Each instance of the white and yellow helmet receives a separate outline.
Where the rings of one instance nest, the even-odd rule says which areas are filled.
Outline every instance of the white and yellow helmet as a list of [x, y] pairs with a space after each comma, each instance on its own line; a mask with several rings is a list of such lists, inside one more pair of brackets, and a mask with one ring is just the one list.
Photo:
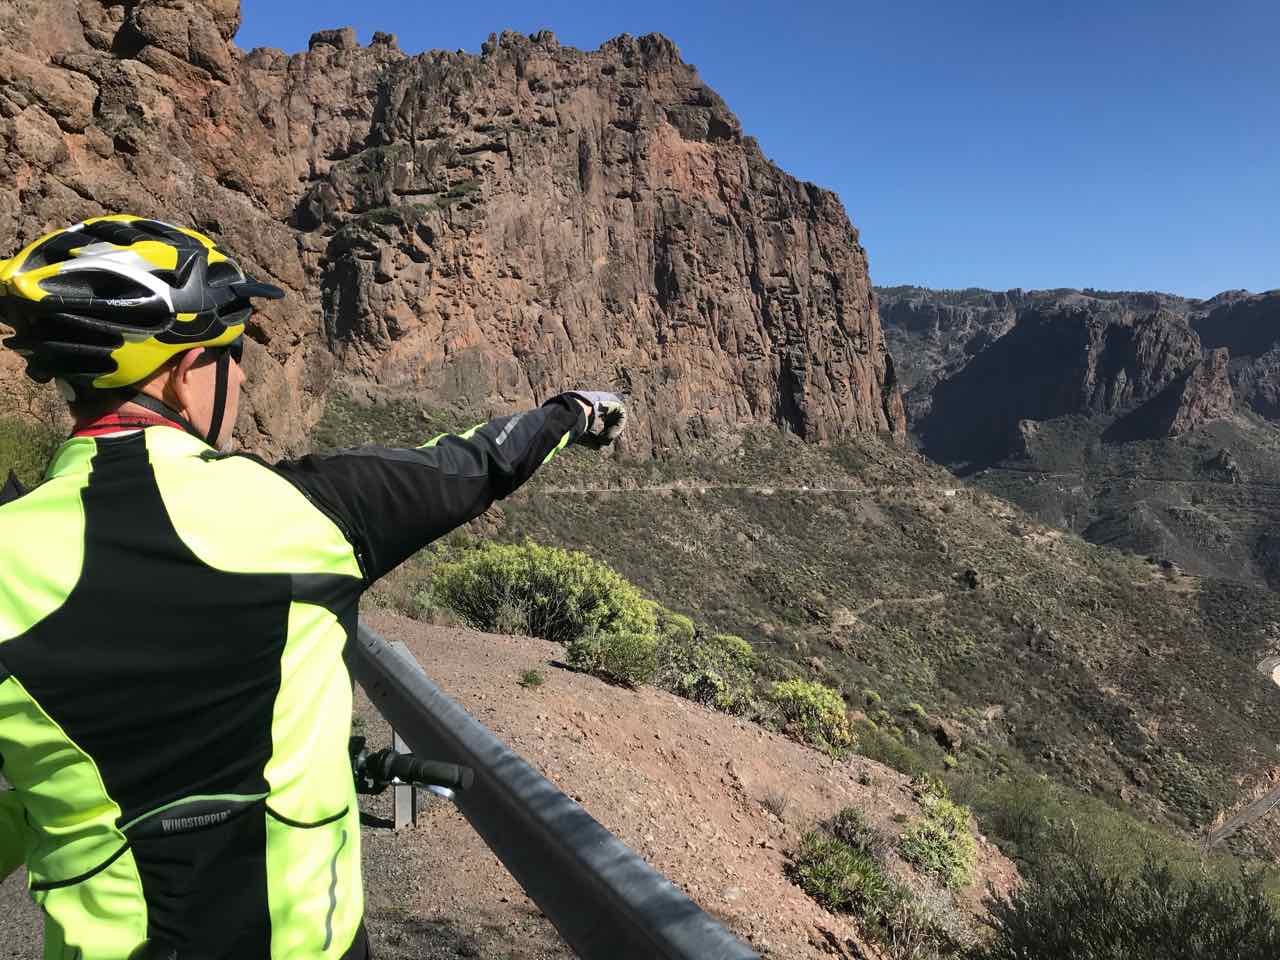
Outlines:
[[26, 357], [28, 375], [42, 383], [58, 377], [79, 389], [124, 389], [148, 377], [177, 354], [196, 348], [233, 345], [243, 334], [253, 298], [281, 299], [285, 292], [276, 286], [254, 281], [210, 238], [194, 230], [129, 214], [95, 218], [45, 235], [0, 265], [0, 315], [16, 332], [4, 343]]

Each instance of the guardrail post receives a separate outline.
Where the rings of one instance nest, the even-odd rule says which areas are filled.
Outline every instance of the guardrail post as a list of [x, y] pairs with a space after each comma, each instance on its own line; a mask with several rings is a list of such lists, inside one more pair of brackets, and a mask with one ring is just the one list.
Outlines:
[[[398, 783], [392, 786], [394, 811], [393, 816], [394, 829], [398, 831], [409, 826], [416, 826], [418, 789], [412, 784]], [[392, 748], [401, 753], [410, 753], [411, 749], [398, 732], [392, 729]]]

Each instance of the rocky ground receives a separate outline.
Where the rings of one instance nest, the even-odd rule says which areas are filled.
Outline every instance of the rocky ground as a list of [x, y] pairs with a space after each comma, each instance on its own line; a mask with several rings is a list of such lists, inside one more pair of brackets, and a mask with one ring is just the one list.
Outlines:
[[[650, 688], [630, 691], [554, 666], [561, 648], [543, 641], [429, 626], [387, 614], [373, 614], [366, 621], [390, 640], [404, 640], [443, 689], [703, 907], [770, 958], [857, 957], [849, 943], [862, 944], [856, 926], [819, 908], [783, 875], [787, 851], [807, 826], [847, 805], [857, 806], [888, 833], [901, 832], [893, 816], [919, 813], [905, 777], [859, 756], [843, 763], [742, 720], [716, 713]], [[378, 957], [404, 959], [458, 957], [517, 958], [524, 960], [571, 956], [553, 929], [453, 808], [442, 800], [430, 804], [415, 828], [399, 833], [366, 829], [364, 839], [368, 922]], [[34, 911], [15, 877], [0, 887], [0, 956], [33, 960], [39, 955]], [[958, 896], [955, 908], [962, 917], [978, 911], [987, 884], [1004, 890], [1017, 880], [1013, 866], [989, 844], [981, 841], [975, 881]], [[365, 699], [359, 698], [356, 722], [376, 744], [389, 739], [386, 727]], [[529, 668], [544, 673], [546, 684], [525, 690], [516, 681]], [[765, 799], [784, 798], [781, 818], [766, 809]], [[934, 898], [946, 896], [911, 877], [911, 883]], [[386, 797], [373, 801], [378, 812], [387, 812]]]

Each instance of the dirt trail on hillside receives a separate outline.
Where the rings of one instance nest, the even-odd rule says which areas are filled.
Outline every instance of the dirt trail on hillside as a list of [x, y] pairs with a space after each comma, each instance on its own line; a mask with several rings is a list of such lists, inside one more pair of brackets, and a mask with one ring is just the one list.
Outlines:
[[[386, 614], [370, 614], [365, 621], [390, 640], [403, 640], [444, 690], [657, 869], [767, 958], [859, 957], [857, 927], [820, 909], [784, 877], [785, 852], [810, 825], [846, 805], [857, 806], [891, 836], [904, 828], [892, 818], [919, 814], [905, 777], [858, 756], [842, 764], [746, 721], [719, 714], [653, 689], [625, 690], [550, 664], [563, 654], [554, 643], [432, 627]], [[378, 960], [412, 960], [457, 957], [532, 960], [572, 956], [550, 925], [450, 804], [432, 800], [410, 831], [364, 831], [367, 922]], [[15, 877], [0, 888], [0, 958], [34, 960], [39, 956], [36, 915]], [[976, 909], [988, 883], [1005, 890], [1017, 879], [1012, 865], [984, 841], [974, 883], [958, 898], [961, 909]], [[356, 705], [357, 724], [377, 747], [389, 741], [387, 726], [361, 694]], [[528, 668], [542, 671], [547, 683], [535, 690], [522, 689], [516, 679]], [[769, 795], [787, 798], [781, 819], [766, 810], [762, 802]], [[389, 816], [390, 793], [371, 802], [371, 811]]]
[[[1094, 474], [1084, 470], [1065, 472], [1042, 471], [1026, 468], [1003, 466], [982, 467], [974, 476], [986, 473], [1006, 473], [1027, 476], [1035, 479], [1085, 482], [1095, 484], [1124, 482], [1203, 487], [1208, 486], [1242, 489], [1254, 488], [1273, 491], [1280, 490], [1280, 481], [1246, 480], [1226, 480], [1210, 478], [1163, 477], [1121, 474]], [[966, 475], [965, 479], [971, 481], [974, 477]]]
[[[871, 496], [934, 491], [932, 485], [923, 486], [910, 484], [865, 486], [801, 485], [761, 485], [715, 482], [682, 481], [661, 484], [626, 486], [589, 486], [577, 485], [539, 486], [528, 489], [528, 493], [539, 495], [572, 493], [570, 494], [691, 493], [704, 494], [710, 491], [735, 491], [766, 495], [782, 493], [838, 493]], [[944, 495], [953, 496], [960, 492], [968, 492], [958, 486], [941, 488]]]

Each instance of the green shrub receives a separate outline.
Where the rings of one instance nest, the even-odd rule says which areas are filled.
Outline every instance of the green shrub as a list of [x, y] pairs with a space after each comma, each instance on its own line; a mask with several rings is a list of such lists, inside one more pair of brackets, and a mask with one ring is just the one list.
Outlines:
[[892, 915], [902, 897], [900, 887], [873, 857], [820, 830], [813, 830], [804, 834], [797, 849], [793, 852], [789, 872], [793, 880], [810, 896], [825, 908], [834, 912], [857, 913], [869, 927], [882, 924]]
[[[976, 775], [955, 779], [953, 788], [972, 809], [984, 832], [998, 843], [1005, 854], [1016, 860], [1024, 877], [1054, 872], [1059, 858], [1086, 856], [1109, 876], [1132, 876], [1153, 858], [1183, 875], [1200, 872], [1203, 859], [1198, 845], [1139, 818], [1133, 812], [1117, 809], [1097, 798], [1083, 795], [1056, 785], [1041, 776], [1023, 773], [1012, 778], [985, 780]], [[1221, 863], [1214, 866], [1235, 873], [1235, 864]]]
[[695, 623], [691, 617], [670, 610], [654, 602], [652, 608], [654, 612], [659, 636], [664, 644], [680, 645], [692, 643], [696, 635]]
[[847, 718], [844, 702], [837, 691], [816, 682], [795, 679], [775, 682], [770, 690], [769, 697], [781, 710], [785, 719], [797, 727], [807, 742], [837, 752], [853, 747], [855, 739]]
[[42, 479], [49, 461], [60, 442], [58, 434], [47, 426], [13, 416], [0, 416], [0, 486], [4, 485], [11, 469], [25, 486], [33, 486]]
[[957, 955], [960, 940], [967, 939], [950, 903], [930, 903], [894, 878], [885, 863], [890, 841], [870, 823], [859, 809], [848, 807], [803, 835], [796, 849], [791, 852], [787, 871], [792, 880], [828, 910], [852, 914], [859, 919], [867, 934], [878, 941], [892, 960], [930, 960]]
[[931, 768], [929, 761], [922, 753], [906, 745], [894, 737], [891, 732], [877, 728], [874, 722], [869, 720], [862, 723], [858, 732], [858, 751], [864, 756], [909, 776], [915, 777], [927, 773]]
[[434, 603], [451, 608], [472, 628], [493, 632], [519, 623], [529, 635], [568, 645], [577, 642], [598, 646], [609, 633], [640, 635], [656, 644], [654, 611], [636, 588], [604, 564], [580, 552], [544, 547], [528, 542], [517, 545], [502, 545], [486, 542], [453, 561], [441, 563], [432, 571], [431, 596]]
[[924, 814], [912, 822], [899, 840], [899, 849], [904, 859], [952, 889], [963, 887], [969, 882], [976, 859], [976, 846], [969, 827], [970, 811], [949, 799], [943, 790], [927, 789], [917, 795]]
[[864, 689], [863, 692], [864, 701], [869, 706], [874, 706], [882, 703], [882, 698], [880, 694], [874, 690], [870, 689]]
[[750, 645], [740, 637], [727, 634], [697, 635], [689, 618], [666, 611], [659, 614], [658, 684], [679, 696], [729, 712], [740, 712], [749, 705], [753, 689], [752, 681], [756, 657]]
[[535, 635], [530, 623], [528, 604], [518, 600], [506, 600], [498, 604], [493, 613], [493, 631], [501, 634], [522, 635]]
[[926, 772], [913, 777], [911, 786], [914, 793], [918, 798], [931, 797], [936, 799], [951, 800], [951, 794], [948, 785], [937, 775], [932, 772]]
[[1204, 873], [1178, 878], [1168, 866], [1149, 861], [1134, 875], [1119, 878], [1108, 874], [1087, 856], [1062, 859], [1055, 870], [1031, 879], [1008, 897], [997, 898], [991, 906], [992, 941], [975, 954], [975, 960], [1022, 960], [1026, 958], [1070, 957], [1074, 960], [1223, 960], [1227, 958], [1272, 958], [1280, 956], [1280, 920], [1255, 875], [1226, 878]]
[[606, 675], [629, 686], [634, 686], [652, 680], [657, 668], [657, 638], [653, 632], [623, 631], [595, 631], [574, 640], [567, 647], [567, 661], [577, 668]]
[[519, 685], [526, 689], [536, 689], [545, 683], [545, 677], [541, 672], [535, 669], [530, 669], [522, 672], [518, 681]]
[[884, 863], [890, 847], [889, 839], [870, 822], [862, 811], [854, 807], [844, 807], [824, 825], [825, 830], [836, 839], [861, 852], [870, 856], [878, 862]]

